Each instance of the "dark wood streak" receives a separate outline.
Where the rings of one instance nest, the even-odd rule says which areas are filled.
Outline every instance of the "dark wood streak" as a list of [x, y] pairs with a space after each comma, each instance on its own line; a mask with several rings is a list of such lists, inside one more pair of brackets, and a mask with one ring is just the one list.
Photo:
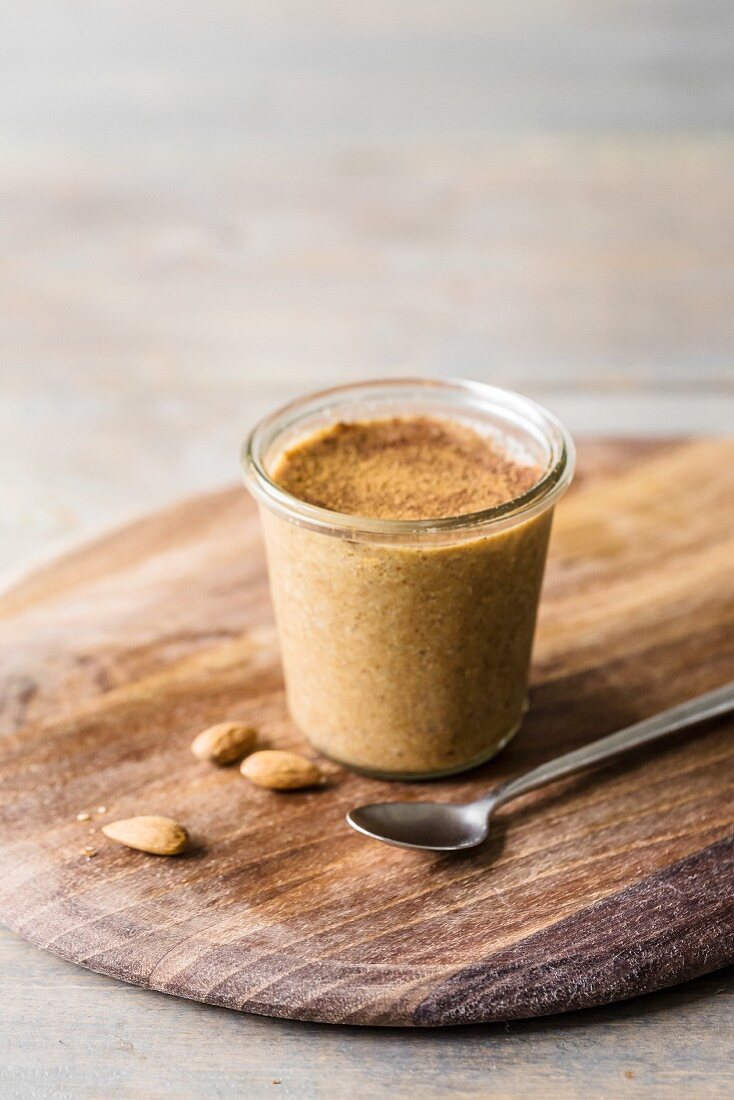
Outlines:
[[413, 1023], [423, 1026], [485, 1022], [552, 1014], [628, 998], [690, 979], [728, 964], [734, 957], [734, 836], [723, 840], [606, 899], [458, 973], [429, 995], [414, 1011]]
[[[288, 718], [255, 511], [240, 489], [188, 501], [46, 567], [0, 600], [0, 698], [11, 700], [0, 745], [0, 916], [7, 925], [50, 952], [126, 982], [235, 1009], [325, 1023], [440, 1026], [596, 1005], [691, 977], [734, 960], [731, 931], [732, 792], [734, 767], [731, 721], [704, 728], [592, 774], [526, 796], [501, 811], [488, 846], [452, 859], [393, 850], [365, 841], [344, 827], [344, 813], [354, 803], [392, 798], [466, 798], [547, 758], [734, 677], [734, 528], [724, 520], [734, 495], [734, 445], [714, 442], [582, 446], [580, 481], [558, 511], [535, 654], [532, 707], [519, 738], [493, 762], [468, 775], [434, 784], [385, 784], [333, 769], [325, 790], [282, 795], [250, 788], [235, 769], [214, 769], [195, 760], [188, 749], [193, 734], [217, 720], [242, 717], [259, 728], [264, 743], [309, 751]], [[174, 860], [154, 859], [110, 843], [87, 828], [136, 813], [165, 813], [186, 823], [192, 835], [192, 851]], [[92, 822], [77, 823], [77, 812], [92, 812]]]

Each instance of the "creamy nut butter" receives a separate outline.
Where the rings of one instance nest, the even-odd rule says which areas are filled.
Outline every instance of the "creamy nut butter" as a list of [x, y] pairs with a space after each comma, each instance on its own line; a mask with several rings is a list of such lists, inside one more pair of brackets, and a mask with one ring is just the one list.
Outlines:
[[450, 774], [486, 760], [507, 742], [520, 725], [525, 704], [531, 649], [554, 502], [571, 477], [570, 440], [552, 418], [519, 396], [468, 383], [397, 382], [348, 387], [298, 403], [256, 428], [246, 454], [248, 481], [261, 502], [271, 586], [280, 636], [289, 705], [294, 720], [320, 751], [347, 766], [388, 777], [418, 778]]

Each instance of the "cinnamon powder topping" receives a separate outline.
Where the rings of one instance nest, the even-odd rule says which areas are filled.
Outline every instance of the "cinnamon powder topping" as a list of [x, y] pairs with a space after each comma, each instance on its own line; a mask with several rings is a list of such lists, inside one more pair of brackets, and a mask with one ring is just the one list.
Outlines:
[[450, 517], [493, 507], [516, 498], [530, 489], [540, 477], [541, 468], [516, 461], [494, 440], [457, 421], [421, 416], [335, 424], [305, 439], [281, 455], [272, 475], [280, 487], [303, 501], [338, 512], [377, 519], [419, 520]]

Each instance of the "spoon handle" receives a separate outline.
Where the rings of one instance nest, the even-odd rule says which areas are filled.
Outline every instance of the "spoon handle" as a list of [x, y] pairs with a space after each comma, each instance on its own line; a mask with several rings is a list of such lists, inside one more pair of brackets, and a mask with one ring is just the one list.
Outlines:
[[595, 764], [611, 759], [628, 750], [645, 744], [706, 719], [722, 715], [734, 709], [734, 681], [720, 688], [695, 698], [548, 762], [497, 788], [487, 796], [486, 801], [492, 809], [517, 796]]

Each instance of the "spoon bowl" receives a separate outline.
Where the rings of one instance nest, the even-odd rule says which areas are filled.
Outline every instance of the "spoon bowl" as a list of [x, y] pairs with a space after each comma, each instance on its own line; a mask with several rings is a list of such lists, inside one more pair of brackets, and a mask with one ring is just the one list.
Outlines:
[[420, 850], [443, 851], [454, 851], [473, 847], [483, 842], [488, 834], [488, 809], [485, 803], [453, 804], [429, 802], [389, 802], [366, 805], [351, 810], [347, 815], [347, 821], [355, 830], [374, 839], [396, 846]]

